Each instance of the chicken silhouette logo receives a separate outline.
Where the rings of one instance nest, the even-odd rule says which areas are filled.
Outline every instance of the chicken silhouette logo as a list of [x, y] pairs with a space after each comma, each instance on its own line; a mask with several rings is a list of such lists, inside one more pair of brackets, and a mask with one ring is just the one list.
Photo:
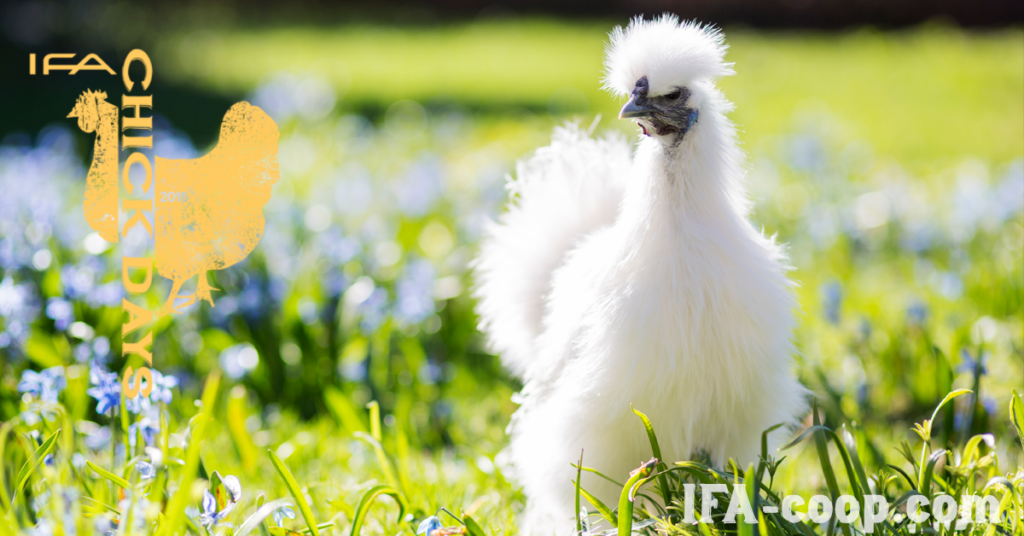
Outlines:
[[85, 216], [90, 225], [104, 240], [114, 243], [118, 242], [118, 122], [118, 107], [107, 102], [105, 93], [86, 90], [77, 101], [68, 118], [77, 118], [80, 129], [87, 133], [96, 133], [93, 158], [87, 178], [84, 203]]
[[[270, 199], [272, 186], [280, 179], [277, 158], [279, 131], [274, 121], [261, 109], [246, 102], [238, 102], [229, 109], [222, 122], [218, 144], [206, 155], [196, 159], [167, 159], [156, 156], [154, 169], [146, 169], [147, 177], [142, 189], [148, 190], [150, 176], [154, 179], [155, 208], [154, 224], [137, 215], [127, 222], [126, 231], [138, 220], [154, 237], [155, 266], [158, 274], [173, 281], [169, 298], [157, 312], [157, 316], [180, 312], [198, 298], [214, 304], [207, 272], [232, 266], [247, 257], [261, 239], [265, 222], [261, 208]], [[118, 107], [107, 102], [105, 93], [87, 90], [81, 95], [69, 117], [77, 117], [79, 126], [85, 132], [97, 132], [94, 154], [86, 185], [84, 211], [90, 226], [109, 242], [118, 242]], [[198, 276], [196, 291], [193, 295], [178, 296], [182, 284], [194, 276]], [[149, 168], [149, 161], [140, 155], [135, 161], [130, 156], [125, 164], [125, 174], [134, 162]], [[124, 128], [131, 128], [132, 117], [125, 115]], [[132, 185], [125, 180], [125, 189], [131, 193]], [[185, 303], [175, 303], [181, 297]]]

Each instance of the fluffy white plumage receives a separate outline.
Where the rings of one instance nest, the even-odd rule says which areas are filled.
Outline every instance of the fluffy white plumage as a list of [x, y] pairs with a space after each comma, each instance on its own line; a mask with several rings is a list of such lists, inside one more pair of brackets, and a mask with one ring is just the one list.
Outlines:
[[[510, 425], [512, 461], [528, 500], [523, 530], [535, 534], [567, 533], [573, 522], [573, 464], [584, 449], [584, 464], [622, 481], [652, 452], [631, 404], [651, 417], [667, 462], [690, 458], [699, 449], [720, 464], [732, 456], [744, 464], [757, 458], [762, 430], [779, 423], [794, 424], [805, 409], [805, 391], [791, 373], [795, 300], [784, 250], [747, 221], [749, 206], [743, 184], [743, 154], [737, 146], [734, 127], [725, 116], [732, 106], [714, 85], [715, 77], [733, 73], [724, 59], [725, 46], [720, 32], [666, 16], [652, 21], [637, 20], [613, 33], [607, 57], [606, 86], [619, 95], [629, 94], [639, 78], [647, 76], [652, 96], [683, 86], [690, 91], [686, 106], [700, 112], [697, 121], [683, 137], [655, 135], [641, 138], [634, 155], [625, 140], [611, 136], [596, 140], [575, 125], [556, 129], [552, 143], [518, 166], [508, 210], [490, 229], [475, 265], [481, 326], [508, 368], [524, 380], [521, 404]], [[582, 485], [607, 504], [616, 504], [619, 490], [597, 476], [584, 473]]]

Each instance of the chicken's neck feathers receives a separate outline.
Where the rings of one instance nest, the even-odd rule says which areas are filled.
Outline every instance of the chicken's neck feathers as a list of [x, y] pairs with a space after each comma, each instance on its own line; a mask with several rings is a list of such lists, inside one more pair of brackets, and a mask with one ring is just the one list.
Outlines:
[[634, 254], [646, 244], [663, 246], [665, 238], [692, 239], [702, 237], [728, 235], [738, 238], [750, 238], [753, 230], [747, 219], [749, 208], [743, 184], [743, 154], [737, 144], [734, 129], [723, 114], [713, 111], [701, 115], [701, 122], [677, 144], [669, 145], [653, 138], [644, 138], [639, 145], [624, 197], [620, 219], [617, 224]]

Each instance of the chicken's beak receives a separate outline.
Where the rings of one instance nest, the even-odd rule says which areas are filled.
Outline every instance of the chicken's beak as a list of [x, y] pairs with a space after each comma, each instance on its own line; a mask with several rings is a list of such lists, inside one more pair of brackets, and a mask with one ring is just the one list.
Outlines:
[[619, 113], [619, 119], [634, 118], [644, 118], [649, 117], [656, 111], [652, 106], [637, 104], [635, 93], [624, 106]]
[[69, 114], [67, 117], [68, 118], [77, 118], [78, 116], [76, 112], [76, 109], [73, 109]]

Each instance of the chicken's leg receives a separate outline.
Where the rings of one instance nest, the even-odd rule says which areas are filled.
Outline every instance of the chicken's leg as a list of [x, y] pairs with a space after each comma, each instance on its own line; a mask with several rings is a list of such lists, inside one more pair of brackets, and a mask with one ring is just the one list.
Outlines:
[[[196, 298], [195, 294], [187, 296], [179, 296], [178, 293], [185, 279], [180, 280], [174, 280], [168, 299], [158, 312], [156, 316], [161, 317], [173, 313], [182, 313], [184, 308], [194, 303]], [[188, 300], [180, 305], [176, 305], [175, 302], [177, 298], [184, 298]]]
[[214, 308], [214, 304], [211, 293], [212, 290], [220, 290], [210, 286], [207, 281], [207, 271], [201, 271], [198, 276], [197, 285], [195, 295], [200, 299], [206, 300]]

